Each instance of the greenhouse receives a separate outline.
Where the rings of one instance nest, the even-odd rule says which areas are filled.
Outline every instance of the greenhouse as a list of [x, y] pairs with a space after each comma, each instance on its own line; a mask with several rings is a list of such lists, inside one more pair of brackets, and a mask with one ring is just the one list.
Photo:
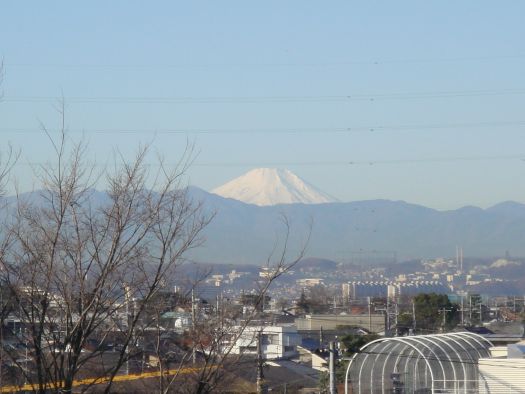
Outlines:
[[367, 344], [356, 353], [349, 363], [346, 376], [346, 393], [473, 393], [478, 392], [478, 359], [490, 357], [491, 342], [479, 335], [467, 332], [387, 338], [378, 339]]

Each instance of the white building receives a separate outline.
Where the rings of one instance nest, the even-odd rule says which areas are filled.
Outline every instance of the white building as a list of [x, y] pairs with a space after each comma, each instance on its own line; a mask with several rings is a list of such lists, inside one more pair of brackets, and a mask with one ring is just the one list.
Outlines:
[[491, 348], [492, 358], [481, 358], [478, 360], [479, 370], [479, 393], [487, 394], [500, 393], [525, 393], [525, 340], [515, 344], [510, 344], [505, 347], [499, 347]]
[[262, 357], [265, 359], [278, 359], [294, 357], [298, 354], [297, 346], [301, 344], [301, 338], [295, 326], [248, 326], [237, 340], [232, 350], [232, 354], [257, 354], [257, 344], [258, 338], [260, 335]]
[[188, 329], [192, 326], [192, 317], [190, 312], [176, 312], [173, 311], [169, 312], [165, 312], [161, 317], [162, 321], [166, 324], [166, 328], [173, 329], [178, 332], [182, 332]]
[[390, 299], [395, 299], [399, 297], [400, 293], [400, 291], [399, 286], [392, 285], [388, 285], [387, 292], [387, 297]]
[[274, 276], [279, 273], [281, 273], [281, 274], [286, 272], [286, 269], [283, 267], [276, 267], [278, 268], [272, 267], [262, 267], [258, 275], [262, 278], [270, 278]]
[[324, 280], [321, 278], [302, 278], [304, 279], [300, 279], [296, 280], [297, 285], [300, 287], [312, 287], [324, 284]]

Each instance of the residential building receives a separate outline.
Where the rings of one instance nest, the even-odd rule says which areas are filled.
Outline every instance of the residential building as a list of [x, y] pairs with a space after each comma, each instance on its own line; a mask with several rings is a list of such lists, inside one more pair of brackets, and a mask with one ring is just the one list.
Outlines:
[[264, 359], [281, 359], [295, 357], [298, 353], [297, 346], [301, 344], [301, 337], [298, 333], [296, 327], [291, 324], [286, 326], [249, 326], [245, 328], [243, 332], [237, 340], [232, 349], [232, 354], [251, 354], [255, 356], [257, 353], [257, 343], [260, 339], [261, 353]]
[[295, 322], [298, 331], [304, 331], [333, 330], [343, 326], [360, 327], [374, 333], [383, 332], [385, 329], [385, 315], [381, 313], [374, 313], [370, 314], [317, 314], [307, 315], [303, 318], [296, 319]]

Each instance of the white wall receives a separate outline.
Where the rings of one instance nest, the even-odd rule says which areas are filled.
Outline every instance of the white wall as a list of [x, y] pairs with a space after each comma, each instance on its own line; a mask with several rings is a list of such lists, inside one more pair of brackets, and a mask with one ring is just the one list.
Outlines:
[[257, 335], [260, 331], [262, 335], [262, 340], [261, 351], [264, 359], [270, 359], [289, 358], [297, 355], [297, 345], [300, 345], [301, 339], [295, 326], [276, 326], [254, 327], [251, 326], [246, 328], [242, 335], [236, 342], [232, 350], [233, 354], [256, 354], [257, 340]]

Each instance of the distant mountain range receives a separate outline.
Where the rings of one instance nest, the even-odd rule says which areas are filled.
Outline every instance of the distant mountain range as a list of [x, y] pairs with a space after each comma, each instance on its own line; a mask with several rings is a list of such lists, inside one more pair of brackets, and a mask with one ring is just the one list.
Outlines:
[[[199, 262], [247, 264], [263, 264], [273, 252], [276, 259], [285, 238], [285, 227], [281, 219], [284, 214], [290, 225], [290, 236], [287, 250], [291, 259], [299, 251], [305, 242], [311, 227], [311, 234], [305, 255], [364, 264], [378, 259], [384, 262], [393, 261], [395, 255], [398, 261], [404, 260], [455, 255], [456, 245], [462, 246], [466, 257], [490, 257], [503, 256], [507, 251], [514, 256], [525, 256], [525, 205], [514, 202], [504, 202], [487, 209], [470, 206], [451, 211], [440, 211], [401, 201], [377, 200], [342, 203], [304, 204], [300, 203], [259, 206], [216, 195], [195, 187], [188, 187], [190, 198], [203, 203], [203, 211], [207, 214], [215, 214], [214, 219], [204, 232], [205, 244], [192, 252], [191, 258]], [[101, 205], [108, 198], [104, 192], [95, 192], [92, 198]], [[38, 192], [23, 196], [31, 200], [38, 198]], [[7, 197], [6, 202], [13, 201], [13, 197]]]
[[284, 237], [284, 227], [279, 219], [285, 214], [291, 225], [289, 249], [291, 255], [299, 249], [308, 233], [310, 224], [312, 229], [306, 255], [328, 258], [338, 261], [370, 262], [375, 259], [389, 260], [395, 257], [399, 260], [448, 256], [454, 256], [457, 245], [463, 248], [466, 257], [484, 257], [503, 256], [507, 251], [513, 256], [525, 256], [525, 205], [514, 202], [504, 202], [487, 209], [469, 206], [455, 210], [441, 211], [401, 201], [375, 200], [343, 203], [305, 204], [298, 203], [267, 206], [258, 206], [223, 197], [192, 187], [190, 191], [193, 198], [202, 201], [207, 212], [215, 212], [216, 216], [205, 232], [207, 240], [205, 246], [196, 252], [195, 258], [211, 262], [262, 263]]

